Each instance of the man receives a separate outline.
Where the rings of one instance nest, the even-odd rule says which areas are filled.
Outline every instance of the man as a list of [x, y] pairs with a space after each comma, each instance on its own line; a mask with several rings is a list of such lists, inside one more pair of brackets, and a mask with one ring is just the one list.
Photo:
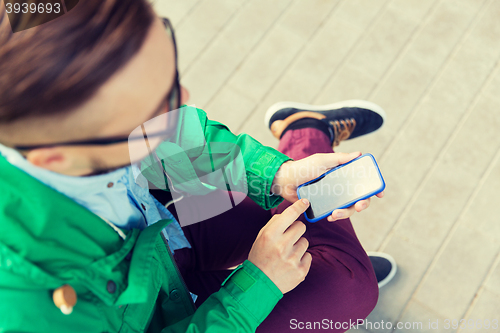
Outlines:
[[[280, 142], [281, 153], [260, 144], [246, 135], [235, 136], [222, 124], [208, 120], [203, 110], [183, 107], [195, 115], [208, 149], [218, 142], [231, 143], [241, 152], [245, 165], [244, 178], [250, 183], [248, 197], [233, 209], [202, 222], [181, 227], [175, 218], [176, 212], [167, 210], [139, 180], [141, 175], [154, 184], [158, 177], [170, 177], [175, 170], [160, 153], [168, 143], [156, 140], [149, 148], [155, 153], [136, 156], [141, 140], [129, 134], [149, 121], [171, 114], [188, 100], [188, 92], [179, 84], [173, 31], [168, 21], [157, 18], [146, 0], [86, 0], [58, 19], [24, 31], [22, 25], [30, 24], [44, 14], [26, 13], [16, 22], [19, 33], [13, 34], [4, 7], [0, 11], [0, 186], [0, 331], [5, 332], [217, 332], [288, 331], [299, 322], [313, 322], [328, 318], [332, 329], [347, 331], [345, 323], [366, 317], [375, 305], [378, 295], [377, 280], [369, 259], [356, 238], [348, 217], [368, 207], [370, 199], [357, 202], [353, 207], [336, 211], [329, 218], [306, 227], [301, 216], [310, 204], [296, 198], [297, 185], [313, 179], [329, 168], [348, 162], [361, 153], [334, 154], [331, 145], [376, 130], [383, 124], [383, 111], [371, 103], [325, 108], [307, 113], [292, 105], [270, 109], [268, 123]], [[186, 152], [180, 168], [191, 167], [197, 173], [203, 173], [207, 161], [194, 151]], [[144, 161], [153, 156], [159, 157], [165, 169], [159, 171]], [[193, 125], [181, 117], [175, 128], [189, 128]], [[162, 133], [173, 129], [171, 121], [163, 123]], [[226, 193], [219, 190], [212, 193], [218, 196]], [[162, 202], [165, 197], [154, 192]]]

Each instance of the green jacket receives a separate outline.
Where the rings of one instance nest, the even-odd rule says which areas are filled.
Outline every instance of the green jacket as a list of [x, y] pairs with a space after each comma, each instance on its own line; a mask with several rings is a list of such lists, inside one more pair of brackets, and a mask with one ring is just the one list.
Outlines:
[[[163, 220], [143, 230], [122, 230], [126, 236], [124, 240], [100, 218], [72, 200], [48, 187], [10, 164], [0, 155], [0, 332], [218, 332], [253, 332], [271, 311], [283, 295], [267, 276], [248, 260], [238, 267], [222, 285], [220, 290], [212, 295], [196, 310], [169, 249], [160, 232], [171, 220]], [[287, 157], [255, 141], [247, 135], [234, 136], [223, 124], [208, 120], [203, 110], [195, 109], [208, 146], [215, 142], [235, 143], [240, 150], [245, 164], [245, 177], [256, 185], [248, 187], [248, 195], [267, 210], [282, 200], [268, 195], [274, 174]], [[53, 291], [65, 284], [71, 285], [77, 293], [78, 300], [71, 315], [65, 315], [55, 306], [52, 297]], [[202, 173], [207, 172], [203, 159], [191, 152], [181, 164], [187, 169]], [[145, 165], [144, 174], [148, 179], [155, 175]], [[213, 158], [212, 170], [221, 168]], [[233, 183], [242, 181], [234, 175]]]

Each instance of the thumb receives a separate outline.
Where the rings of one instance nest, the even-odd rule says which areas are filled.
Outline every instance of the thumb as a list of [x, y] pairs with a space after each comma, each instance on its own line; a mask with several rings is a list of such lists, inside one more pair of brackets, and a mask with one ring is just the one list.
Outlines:
[[361, 156], [361, 152], [357, 151], [359, 152], [345, 153], [338, 153], [328, 154], [328, 163], [330, 167], [335, 167], [339, 165], [344, 164], [360, 156]]

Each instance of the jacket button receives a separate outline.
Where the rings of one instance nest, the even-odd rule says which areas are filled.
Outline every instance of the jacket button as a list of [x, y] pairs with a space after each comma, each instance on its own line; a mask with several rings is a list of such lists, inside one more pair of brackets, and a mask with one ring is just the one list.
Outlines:
[[116, 291], [116, 283], [114, 281], [110, 280], [107, 283], [107, 291], [112, 294]]
[[176, 301], [180, 299], [180, 292], [176, 289], [175, 289], [170, 292], [170, 299], [174, 301]]
[[114, 185], [114, 183], [113, 182], [109, 182], [107, 185], [108, 188], [112, 188]]
[[77, 301], [77, 296], [75, 290], [69, 285], [65, 285], [56, 289], [53, 293], [53, 300], [56, 306], [60, 309], [63, 314], [67, 315], [71, 314], [75, 305]]
[[144, 204], [142, 203], [141, 202], [141, 206], [143, 210], [146, 210], [146, 208]]

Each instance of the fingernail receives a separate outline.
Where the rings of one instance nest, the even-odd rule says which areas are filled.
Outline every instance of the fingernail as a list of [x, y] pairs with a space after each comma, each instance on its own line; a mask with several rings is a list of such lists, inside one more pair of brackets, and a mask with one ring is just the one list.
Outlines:
[[309, 205], [309, 201], [306, 199], [301, 199], [301, 200], [305, 205]]
[[365, 202], [362, 206], [362, 209], [366, 209], [367, 205]]
[[340, 212], [336, 214], [337, 218], [340, 218], [344, 217], [344, 213]]
[[328, 216], [327, 219], [329, 222], [333, 222], [335, 220], [330, 216]]

